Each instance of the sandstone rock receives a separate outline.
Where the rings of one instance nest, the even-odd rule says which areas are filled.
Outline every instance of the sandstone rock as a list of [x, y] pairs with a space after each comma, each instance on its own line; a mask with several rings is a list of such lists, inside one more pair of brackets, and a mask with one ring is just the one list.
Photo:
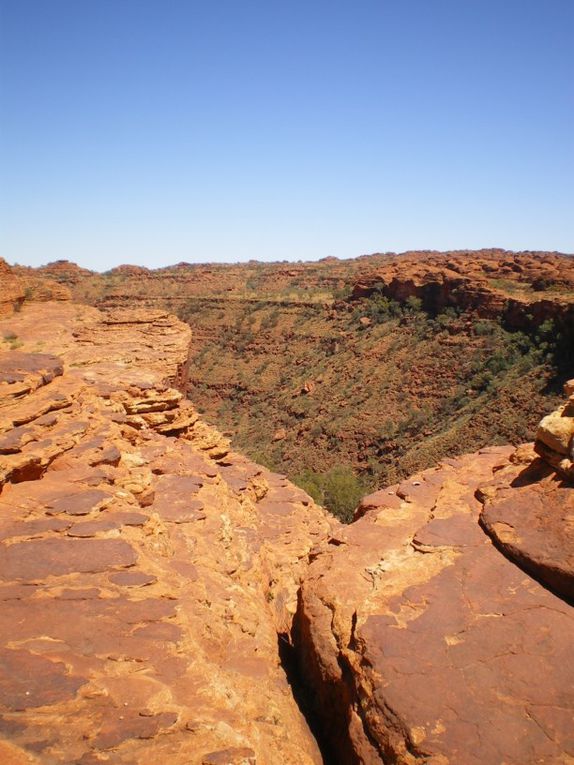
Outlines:
[[21, 281], [24, 289], [25, 301], [30, 302], [68, 301], [71, 300], [71, 292], [70, 288], [54, 280], [25, 274], [21, 276]]
[[0, 257], [0, 318], [8, 316], [21, 306], [24, 299], [24, 290], [21, 281], [4, 260]]
[[[316, 549], [303, 583], [296, 620], [296, 647], [301, 657], [303, 673], [332, 746], [331, 760], [342, 763], [429, 762], [451, 764], [565, 762], [574, 755], [571, 721], [574, 712], [573, 677], [567, 656], [574, 633], [573, 608], [547, 591], [506, 558], [492, 544], [479, 525], [480, 504], [473, 495], [478, 484], [493, 475], [512, 493], [512, 482], [524, 467], [508, 461], [512, 449], [504, 448], [457, 459], [366, 500], [361, 518]], [[526, 516], [521, 531], [529, 524]]]
[[[499, 473], [487, 486], [480, 489], [479, 496], [482, 500], [481, 523], [500, 549], [526, 571], [564, 598], [574, 601], [574, 492], [565, 481], [574, 482], [574, 468], [571, 451], [572, 437], [574, 430], [574, 414], [569, 403], [542, 419], [539, 427], [533, 455], [528, 447], [520, 447], [511, 458], [511, 466]], [[569, 396], [571, 384], [567, 382], [564, 392]]]
[[[565, 405], [543, 418], [538, 429], [534, 449], [546, 462], [570, 481], [574, 481], [574, 405], [569, 400]], [[572, 381], [568, 381], [564, 387], [566, 395], [571, 396]]]
[[574, 435], [574, 411], [569, 403], [567, 405], [543, 418], [540, 424], [536, 438], [554, 451], [570, 458], [574, 457], [572, 450], [572, 439]]
[[537, 460], [522, 470], [513, 469], [495, 479], [485, 500], [481, 514], [481, 523], [499, 547], [522, 568], [565, 598], [574, 601], [574, 491], [565, 487], [559, 476], [541, 461]]
[[[12, 351], [0, 356], [0, 375], [6, 385], [0, 423], [0, 757], [12, 762], [140, 763], [166, 760], [174, 765], [319, 764], [322, 757], [292, 694], [277, 645], [295, 653], [332, 749], [327, 761], [337, 763], [508, 763], [568, 762], [574, 757], [571, 647], [574, 638], [571, 486], [551, 467], [571, 460], [541, 441], [535, 445], [549, 460], [534, 459], [531, 447], [489, 449], [445, 463], [364, 498], [353, 525], [341, 527], [287, 480], [233, 452], [227, 442], [165, 379], [176, 379], [189, 344], [190, 329], [162, 311], [115, 311], [105, 314], [82, 305], [26, 305], [8, 320], [28, 352], [44, 341], [51, 354], [29, 357]], [[445, 265], [449, 281], [465, 276], [459, 257]], [[526, 274], [513, 259], [508, 258], [508, 273]]]
[[93, 276], [94, 272], [80, 267], [76, 264], [70, 261], [64, 260], [57, 260], [39, 268], [37, 272], [60, 283], [70, 285], [74, 285], [80, 282], [83, 278]]
[[[554, 254], [542, 258], [533, 253], [508, 253], [498, 250], [484, 251], [439, 253], [423, 252], [410, 252], [389, 256], [355, 281], [351, 299], [369, 296], [375, 291], [402, 303], [413, 297], [421, 300], [424, 309], [435, 313], [451, 307], [475, 310], [478, 315], [485, 318], [504, 318], [505, 324], [520, 329], [536, 327], [550, 319], [564, 326], [571, 324], [574, 310], [571, 301], [556, 293], [551, 300], [541, 297], [543, 287], [572, 289], [574, 285], [574, 266], [571, 259]], [[509, 290], [505, 289], [505, 280], [509, 286]]]
[[210, 753], [205, 755], [202, 760], [202, 765], [256, 765], [256, 761], [255, 752], [251, 749], [243, 747], [239, 748], [232, 748]]
[[[293, 698], [277, 652], [278, 633], [289, 631], [301, 575], [310, 550], [330, 527], [327, 518], [302, 491], [229, 450], [228, 442], [199, 419], [193, 407], [163, 381], [174, 376], [187, 351], [189, 328], [163, 313], [132, 312], [103, 316], [93, 309], [59, 303], [38, 305], [26, 305], [13, 321], [26, 349], [44, 336], [57, 357], [10, 352], [0, 356], [0, 373], [11, 394], [3, 398], [0, 433], [0, 732], [0, 751], [8, 761], [44, 762], [127, 763], [164, 761], [193, 765], [204, 762], [320, 764], [320, 752]], [[289, 511], [274, 514], [265, 504], [265, 499]]]

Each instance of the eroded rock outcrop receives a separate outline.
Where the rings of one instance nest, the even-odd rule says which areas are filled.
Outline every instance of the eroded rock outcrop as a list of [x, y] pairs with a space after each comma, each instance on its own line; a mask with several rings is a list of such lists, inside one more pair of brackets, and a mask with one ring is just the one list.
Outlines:
[[17, 330], [21, 348], [0, 355], [0, 752], [4, 761], [37, 763], [125, 763], [161, 762], [194, 764], [321, 763], [318, 748], [292, 696], [277, 650], [278, 634], [287, 635], [296, 606], [299, 578], [309, 551], [329, 530], [325, 515], [303, 492], [231, 451], [226, 440], [200, 420], [192, 405], [163, 381], [174, 376], [187, 351], [189, 328], [162, 312], [101, 314], [85, 306], [30, 305], [7, 321]]
[[574, 315], [571, 293], [574, 286], [574, 259], [553, 253], [516, 253], [496, 251], [437, 253], [406, 253], [399, 257], [392, 257], [357, 280], [353, 287], [352, 298], [367, 297], [376, 291], [401, 303], [411, 298], [419, 298], [424, 309], [434, 314], [448, 308], [475, 312], [479, 317], [500, 319], [507, 327], [528, 331], [550, 320], [562, 329], [568, 330], [571, 326]]
[[21, 280], [14, 274], [12, 270], [4, 260], [0, 257], [0, 318], [12, 314], [14, 310], [20, 307], [24, 299], [24, 289]]

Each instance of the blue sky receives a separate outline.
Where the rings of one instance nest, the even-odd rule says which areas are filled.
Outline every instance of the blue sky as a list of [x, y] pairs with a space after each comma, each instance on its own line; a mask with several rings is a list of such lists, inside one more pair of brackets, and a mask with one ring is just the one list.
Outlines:
[[100, 271], [125, 262], [155, 267], [181, 261], [291, 260], [354, 256], [376, 251], [491, 247], [574, 251], [574, 1], [563, 0], [241, 0], [0, 0], [0, 252], [8, 261], [36, 265], [63, 257]]

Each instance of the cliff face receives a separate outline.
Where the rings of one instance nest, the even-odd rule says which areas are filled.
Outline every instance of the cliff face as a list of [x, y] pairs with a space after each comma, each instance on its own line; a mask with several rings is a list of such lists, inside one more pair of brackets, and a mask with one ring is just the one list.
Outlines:
[[367, 297], [377, 291], [394, 300], [402, 302], [414, 297], [421, 300], [423, 308], [435, 314], [450, 308], [476, 312], [481, 318], [498, 319], [511, 329], [528, 330], [550, 319], [560, 327], [570, 327], [574, 316], [574, 306], [571, 299], [574, 288], [574, 259], [548, 254], [538, 255], [509, 253], [471, 258], [462, 254], [452, 253], [444, 256], [440, 254], [392, 259], [359, 280], [353, 287], [352, 298]]
[[69, 763], [228, 765], [434, 763], [441, 765], [569, 763], [573, 760], [574, 677], [570, 653], [574, 638], [573, 437], [572, 401], [542, 421], [535, 447], [496, 447], [453, 459], [364, 498], [351, 525], [342, 526], [285, 479], [237, 454], [169, 381], [181, 379], [191, 337], [190, 327], [161, 310], [108, 311], [67, 303], [25, 303], [20, 311], [0, 321], [0, 333], [17, 336], [19, 348], [0, 352], [0, 760], [11, 765]]
[[15, 308], [20, 306], [24, 298], [24, 290], [20, 280], [4, 260], [0, 257], [0, 317], [8, 316], [13, 312]]
[[[133, 763], [166, 761], [172, 763], [319, 763], [319, 751], [291, 694], [278, 654], [278, 635], [286, 636], [295, 610], [299, 576], [310, 549], [330, 526], [323, 512], [285, 480], [231, 452], [227, 441], [200, 420], [192, 405], [162, 380], [174, 376], [185, 357], [190, 335], [189, 327], [160, 312], [103, 314], [86, 307], [47, 304], [27, 306], [8, 321], [23, 345], [0, 356], [0, 728], [2, 762]], [[31, 353], [40, 342], [47, 353]]]

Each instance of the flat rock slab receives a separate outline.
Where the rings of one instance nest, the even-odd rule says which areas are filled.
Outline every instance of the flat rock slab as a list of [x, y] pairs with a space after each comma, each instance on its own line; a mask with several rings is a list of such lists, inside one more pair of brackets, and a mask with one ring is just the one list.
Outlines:
[[69, 675], [63, 662], [53, 661], [24, 650], [13, 650], [1, 649], [0, 654], [0, 710], [20, 711], [30, 708], [46, 706], [74, 698], [76, 691], [85, 683], [84, 679]]
[[415, 533], [413, 540], [413, 546], [422, 548], [449, 547], [467, 547], [479, 545], [484, 541], [484, 535], [476, 524], [469, 525], [466, 515], [456, 515], [449, 518], [435, 518], [431, 520]]
[[51, 354], [25, 353], [17, 351], [13, 351], [0, 357], [0, 382], [9, 384], [23, 381], [31, 377], [37, 377], [41, 380], [41, 384], [46, 384], [56, 377], [63, 374], [63, 364], [60, 358]]
[[73, 523], [72, 519], [63, 519], [51, 517], [27, 521], [17, 522], [0, 529], [0, 540], [13, 538], [41, 536], [47, 532], [56, 532], [63, 531], [69, 528]]
[[99, 508], [104, 501], [109, 498], [109, 494], [99, 489], [91, 489], [93, 490], [77, 491], [46, 502], [47, 512], [52, 515], [63, 513], [70, 515], [86, 515]]
[[[441, 755], [449, 762], [474, 764], [553, 762], [566, 754], [574, 757], [574, 666], [569, 657], [574, 636], [574, 616], [568, 606], [544, 591], [536, 592], [527, 576], [509, 564], [491, 548], [471, 550], [423, 586], [409, 588], [390, 602], [389, 613], [369, 617], [356, 632], [355, 640], [375, 696], [366, 705], [365, 715], [387, 726], [381, 741], [406, 755], [409, 750], [422, 758]], [[537, 716], [542, 709], [554, 721], [552, 732]], [[566, 724], [560, 713], [566, 707], [572, 716]]]
[[203, 512], [204, 504], [194, 496], [203, 485], [202, 479], [196, 476], [164, 476], [158, 479], [155, 490], [155, 496], [151, 509], [159, 514], [164, 520], [176, 523], [186, 523], [204, 519], [207, 515]]
[[[509, 485], [520, 470], [508, 464], [500, 473], [501, 454], [494, 452], [464, 457], [422, 474], [394, 489], [401, 502], [387, 503], [383, 495], [368, 500], [360, 519], [316, 550], [303, 583], [296, 620], [296, 648], [301, 660], [301, 670], [332, 745], [332, 763], [384, 763], [455, 765], [533, 765], [537, 763], [568, 763], [574, 759], [574, 665], [570, 659], [574, 640], [574, 613], [572, 607], [537, 582], [499, 551], [479, 524], [481, 503], [473, 496], [478, 486], [498, 475], [499, 497], [523, 497], [524, 525], [530, 522], [528, 507], [532, 487], [516, 491]], [[562, 501], [555, 506], [556, 517], [564, 520], [574, 492], [555, 486]], [[543, 506], [532, 503], [533, 518]]]
[[127, 714], [119, 715], [114, 719], [107, 720], [95, 737], [92, 742], [98, 749], [105, 750], [116, 747], [127, 739], [153, 739], [161, 729], [167, 730], [177, 722], [177, 714], [172, 713], [148, 714], [136, 714], [128, 712]]
[[481, 513], [481, 523], [500, 549], [525, 570], [546, 584], [558, 594], [574, 603], [574, 489], [554, 475], [541, 481], [524, 485], [518, 478], [515, 486], [501, 485], [494, 495], [486, 498]]
[[134, 565], [137, 559], [136, 551], [125, 541], [116, 539], [98, 539], [80, 540], [51, 538], [15, 543], [11, 545], [0, 544], [0, 579], [33, 581], [43, 579], [49, 576], [58, 576], [74, 573], [96, 573], [119, 567], [128, 567]]
[[156, 576], [140, 571], [121, 571], [114, 574], [109, 577], [110, 581], [119, 585], [131, 587], [138, 587], [151, 584], [157, 580]]
[[202, 758], [201, 765], [256, 765], [256, 757], [255, 753], [252, 749], [244, 747], [235, 747], [209, 753]]

